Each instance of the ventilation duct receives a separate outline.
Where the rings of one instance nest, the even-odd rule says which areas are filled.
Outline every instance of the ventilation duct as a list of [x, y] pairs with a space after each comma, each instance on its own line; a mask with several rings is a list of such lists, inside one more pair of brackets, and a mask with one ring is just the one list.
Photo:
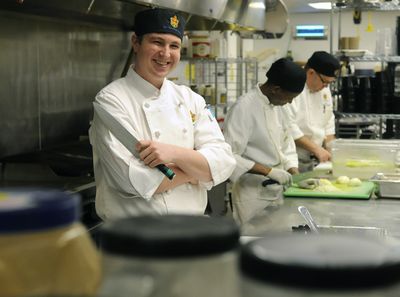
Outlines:
[[91, 0], [84, 1], [79, 0], [0, 0], [0, 10], [10, 10], [30, 14], [43, 15], [52, 17], [73, 18], [84, 21], [116, 25], [125, 30], [132, 30], [134, 17], [137, 12], [150, 7], [161, 7], [174, 9], [182, 12], [187, 20], [186, 29], [191, 31], [198, 30], [232, 30], [240, 32], [260, 32], [273, 37], [278, 37], [286, 31], [287, 23], [287, 10], [281, 0], [169, 0]]

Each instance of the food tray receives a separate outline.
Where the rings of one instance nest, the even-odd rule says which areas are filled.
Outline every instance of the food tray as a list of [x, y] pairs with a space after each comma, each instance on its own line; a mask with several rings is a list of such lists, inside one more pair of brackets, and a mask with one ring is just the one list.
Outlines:
[[400, 174], [392, 174], [378, 173], [369, 180], [379, 185], [379, 196], [385, 198], [400, 198]]

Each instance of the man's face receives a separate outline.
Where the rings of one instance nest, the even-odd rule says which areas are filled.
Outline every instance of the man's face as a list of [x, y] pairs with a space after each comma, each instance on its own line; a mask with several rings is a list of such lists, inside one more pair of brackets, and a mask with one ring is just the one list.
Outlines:
[[268, 100], [274, 105], [281, 106], [292, 102], [294, 98], [298, 96], [301, 93], [295, 92], [297, 93], [287, 91], [277, 86], [274, 86], [273, 88], [272, 95], [269, 95]]
[[311, 93], [319, 92], [320, 91], [324, 88], [329, 86], [329, 85], [335, 81], [335, 78], [326, 76], [319, 73], [313, 69], [308, 69], [307, 74], [307, 79], [306, 83]]
[[144, 34], [142, 41], [140, 41], [134, 34], [132, 37], [132, 43], [134, 51], [136, 54], [136, 58], [135, 69], [138, 74], [158, 88], [161, 86], [164, 79], [176, 66], [180, 59], [181, 39], [173, 34], [154, 33]]

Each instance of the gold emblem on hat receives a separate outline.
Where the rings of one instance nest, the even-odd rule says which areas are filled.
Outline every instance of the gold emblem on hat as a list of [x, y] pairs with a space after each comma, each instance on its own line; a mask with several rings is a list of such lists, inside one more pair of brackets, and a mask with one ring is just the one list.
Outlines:
[[170, 24], [173, 28], [177, 28], [179, 24], [179, 20], [177, 16], [175, 14], [174, 16], [170, 18]]

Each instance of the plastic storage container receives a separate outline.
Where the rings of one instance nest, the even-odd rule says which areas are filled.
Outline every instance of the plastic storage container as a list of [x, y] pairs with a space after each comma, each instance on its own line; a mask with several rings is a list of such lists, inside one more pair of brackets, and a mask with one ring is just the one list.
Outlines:
[[332, 144], [332, 172], [334, 177], [338, 177], [344, 175], [351, 177], [357, 177], [361, 179], [369, 179], [378, 172], [395, 173], [400, 165], [400, 140], [380, 140], [358, 139], [336, 139]]
[[147, 216], [123, 219], [112, 222], [108, 222], [101, 228], [100, 235], [101, 244], [104, 255], [104, 277], [99, 296], [104, 297], [151, 297], [164, 297], [168, 296], [181, 297], [217, 297], [226, 296], [239, 297], [238, 285], [237, 252], [239, 233], [237, 225], [231, 220], [216, 218], [176, 215], [166, 216]]
[[78, 222], [80, 201], [79, 196], [57, 191], [41, 190], [22, 191], [10, 190], [0, 190], [0, 295], [10, 297], [35, 296], [77, 296], [81, 297], [90, 296], [95, 296], [100, 280], [100, 260], [95, 247], [86, 229]]
[[350, 297], [358, 296], [367, 297], [394, 297], [399, 295], [400, 289], [400, 260], [398, 252], [375, 238], [327, 234], [308, 235], [296, 234], [274, 234], [261, 239], [257, 239], [243, 246], [240, 260], [242, 279], [242, 296], [263, 297]]

